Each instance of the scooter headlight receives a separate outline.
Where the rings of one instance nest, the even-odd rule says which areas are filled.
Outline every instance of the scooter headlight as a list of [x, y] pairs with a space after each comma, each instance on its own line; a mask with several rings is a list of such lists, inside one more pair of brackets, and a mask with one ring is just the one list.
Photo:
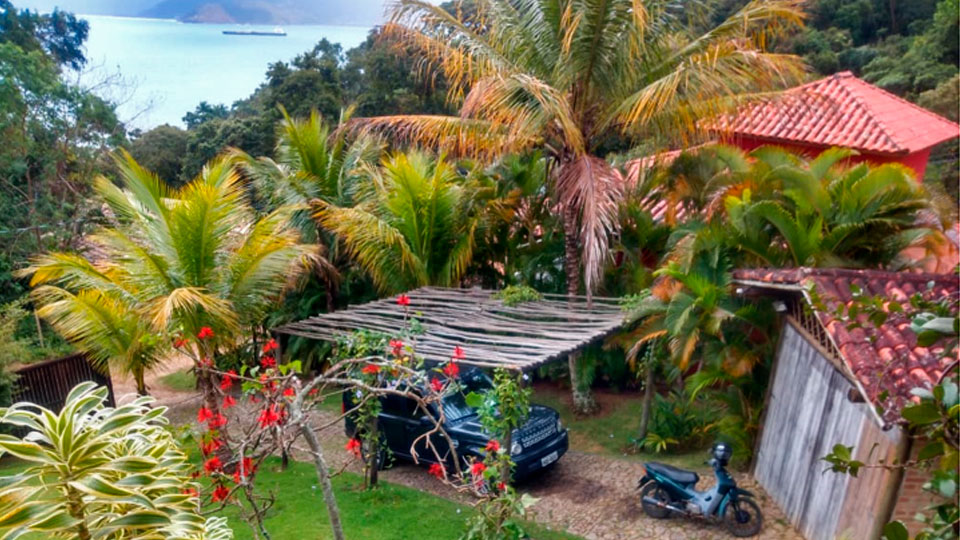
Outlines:
[[519, 441], [514, 441], [511, 445], [510, 451], [511, 455], [518, 455], [523, 452], [523, 447]]

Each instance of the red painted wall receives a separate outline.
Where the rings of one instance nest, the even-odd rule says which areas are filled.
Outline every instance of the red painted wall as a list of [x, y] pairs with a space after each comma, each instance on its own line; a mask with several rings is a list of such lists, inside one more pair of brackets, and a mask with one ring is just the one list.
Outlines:
[[[930, 148], [903, 156], [897, 156], [863, 153], [850, 159], [851, 163], [867, 162], [876, 164], [893, 163], [901, 163], [914, 171], [917, 181], [922, 183], [930, 154]], [[782, 147], [794, 152], [813, 157], [830, 147], [811, 145], [807, 146], [803, 145], [779, 143], [757, 138], [742, 136], [734, 136], [730, 142], [734, 145], [747, 151], [766, 145], [773, 145]]]

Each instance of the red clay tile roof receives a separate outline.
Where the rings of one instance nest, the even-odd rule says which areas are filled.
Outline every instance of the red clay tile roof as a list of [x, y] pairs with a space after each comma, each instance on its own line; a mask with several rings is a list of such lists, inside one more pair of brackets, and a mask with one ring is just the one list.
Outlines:
[[[893, 422], [899, 418], [899, 409], [911, 398], [910, 389], [917, 387], [932, 387], [951, 363], [957, 359], [957, 351], [944, 355], [943, 346], [920, 347], [907, 319], [902, 316], [893, 315], [878, 329], [867, 323], [861, 328], [849, 330], [846, 323], [837, 319], [830, 313], [817, 311], [818, 320], [826, 330], [846, 363], [868, 394], [867, 398], [884, 408], [884, 421]], [[796, 268], [792, 269], [742, 269], [734, 272], [734, 278], [737, 282], [761, 287], [765, 284], [796, 287], [798, 291], [812, 285], [828, 308], [833, 309], [837, 302], [849, 302], [852, 297], [850, 285], [855, 282], [865, 295], [886, 297], [905, 303], [912, 294], [919, 292], [926, 298], [939, 298], [950, 296], [956, 301], [960, 295], [960, 278], [955, 274], [933, 274], [841, 269]], [[884, 390], [889, 394], [884, 403], [878, 403]]]
[[960, 136], [960, 126], [938, 115], [857, 78], [849, 70], [787, 90], [779, 100], [749, 106], [733, 117], [727, 117], [714, 124], [710, 128], [739, 135], [759, 138], [773, 142], [812, 145], [827, 147], [837, 146], [848, 147], [867, 152], [894, 155], [906, 155]]

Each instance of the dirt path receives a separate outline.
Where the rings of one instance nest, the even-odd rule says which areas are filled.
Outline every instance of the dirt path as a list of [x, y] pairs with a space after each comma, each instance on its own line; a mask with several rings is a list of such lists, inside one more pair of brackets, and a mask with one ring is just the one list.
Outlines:
[[[564, 530], [588, 540], [627, 540], [650, 539], [675, 540], [727, 540], [731, 537], [720, 527], [700, 521], [684, 519], [655, 520], [646, 516], [640, 506], [635, 482], [642, 476], [641, 464], [591, 453], [569, 451], [552, 470], [535, 476], [518, 488], [539, 499], [534, 508], [536, 521], [558, 530]], [[380, 474], [384, 480], [468, 504], [474, 501], [468, 496], [452, 492], [427, 474], [424, 468], [401, 462]], [[803, 540], [801, 536], [791, 527], [775, 504], [747, 474], [736, 474], [739, 486], [757, 493], [766, 520], [759, 539]], [[164, 388], [157, 379], [167, 373], [185, 368], [189, 364], [170, 367], [163, 373], [153, 375], [152, 391], [161, 403], [171, 407], [169, 415], [174, 422], [192, 422], [199, 399], [196, 394], [179, 392]], [[322, 439], [329, 465], [334, 469], [345, 469], [360, 472], [359, 463], [344, 450], [343, 423], [330, 427]], [[317, 423], [325, 424], [336, 419], [334, 412], [318, 411], [313, 414]], [[701, 490], [713, 483], [712, 473], [705, 469], [701, 471]], [[126, 383], [117, 386], [127, 389]]]

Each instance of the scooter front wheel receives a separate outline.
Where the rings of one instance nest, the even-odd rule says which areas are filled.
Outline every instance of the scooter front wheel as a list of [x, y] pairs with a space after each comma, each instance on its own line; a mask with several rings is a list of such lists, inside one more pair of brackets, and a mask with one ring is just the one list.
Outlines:
[[655, 482], [651, 481], [644, 486], [640, 492], [641, 504], [644, 511], [649, 517], [656, 519], [664, 519], [670, 517], [671, 511], [666, 508], [644, 501], [648, 497], [658, 501], [664, 504], [668, 504], [671, 500], [669, 494]]
[[728, 504], [724, 512], [723, 521], [725, 526], [730, 534], [737, 537], [749, 537], [758, 534], [762, 528], [763, 518], [760, 508], [752, 499], [746, 498], [742, 498]]

